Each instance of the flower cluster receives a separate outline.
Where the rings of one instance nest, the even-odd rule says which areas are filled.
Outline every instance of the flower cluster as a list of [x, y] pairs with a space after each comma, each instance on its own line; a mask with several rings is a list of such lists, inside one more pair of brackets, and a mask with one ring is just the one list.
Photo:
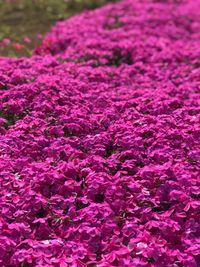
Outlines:
[[60, 267], [137, 267], [200, 267], [200, 162], [200, 79], [200, 10], [198, 1], [125, 0], [115, 4], [110, 4], [94, 11], [85, 12], [66, 21], [60, 22], [47, 34], [42, 45], [36, 49], [32, 57], [16, 59], [0, 58], [0, 203], [0, 266], [5, 267], [45, 266]]

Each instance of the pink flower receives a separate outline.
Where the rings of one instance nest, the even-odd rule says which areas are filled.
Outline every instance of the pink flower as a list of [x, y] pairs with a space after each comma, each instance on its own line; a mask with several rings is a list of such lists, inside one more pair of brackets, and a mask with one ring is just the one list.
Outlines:
[[20, 50], [24, 48], [24, 45], [19, 43], [13, 43], [12, 46], [14, 49]]

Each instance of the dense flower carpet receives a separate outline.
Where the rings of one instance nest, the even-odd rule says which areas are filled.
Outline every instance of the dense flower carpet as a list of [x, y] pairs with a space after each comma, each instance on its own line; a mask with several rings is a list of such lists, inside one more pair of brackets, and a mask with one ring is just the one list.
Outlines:
[[56, 24], [51, 31], [47, 33], [42, 45], [35, 50], [32, 58], [0, 58], [0, 257], [0, 267], [29, 267], [33, 266], [78, 267], [200, 267], [200, 259], [200, 101], [200, 0], [181, 1], [125, 0], [115, 4], [110, 4], [93, 11], [88, 11]]

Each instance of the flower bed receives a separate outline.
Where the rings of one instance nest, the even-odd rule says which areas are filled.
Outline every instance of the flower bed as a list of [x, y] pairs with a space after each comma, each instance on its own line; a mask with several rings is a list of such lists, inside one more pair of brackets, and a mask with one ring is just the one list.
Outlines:
[[35, 50], [33, 57], [17, 59], [0, 58], [0, 145], [1, 151], [0, 164], [1, 184], [0, 210], [1, 214], [0, 223], [0, 266], [68, 266], [107, 267], [111, 266], [128, 267], [142, 266], [153, 267], [198, 267], [200, 263], [200, 212], [199, 166], [200, 136], [199, 80], [200, 70], [200, 13], [198, 1], [139, 1], [125, 0], [116, 4], [111, 4], [99, 9], [78, 15], [66, 21], [57, 23], [51, 32], [47, 34], [43, 44]]

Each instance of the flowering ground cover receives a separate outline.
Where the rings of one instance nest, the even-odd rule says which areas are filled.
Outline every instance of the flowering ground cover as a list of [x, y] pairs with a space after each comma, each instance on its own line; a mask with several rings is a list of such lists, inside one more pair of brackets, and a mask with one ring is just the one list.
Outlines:
[[0, 56], [18, 57], [25, 56], [32, 56], [32, 49], [40, 43], [41, 35], [45, 34], [55, 22], [59, 20], [63, 20], [72, 15], [83, 10], [88, 9], [93, 9], [108, 2], [113, 2], [116, 0], [0, 0]]
[[42, 45], [35, 50], [32, 58], [0, 58], [0, 150], [0, 189], [0, 266], [6, 266], [105, 267], [113, 266], [126, 267], [200, 267], [200, 164], [200, 97], [200, 2], [195, 0], [186, 1], [124, 0], [116, 4], [110, 4], [94, 11], [88, 11], [57, 24], [46, 36]]

